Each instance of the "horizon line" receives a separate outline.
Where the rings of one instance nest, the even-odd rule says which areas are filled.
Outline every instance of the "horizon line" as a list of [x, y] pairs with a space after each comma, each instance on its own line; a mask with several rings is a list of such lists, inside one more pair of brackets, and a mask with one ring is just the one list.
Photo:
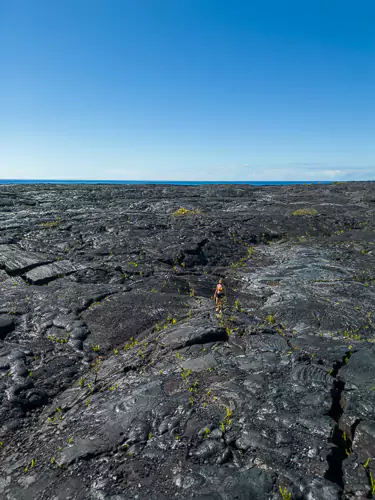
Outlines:
[[55, 178], [51, 179], [47, 178], [0, 178], [0, 181], [27, 181], [70, 182], [70, 181], [79, 182], [143, 182], [157, 183], [164, 182], [188, 182], [221, 183], [231, 183], [238, 182], [242, 183], [263, 182], [299, 182], [303, 183], [320, 182], [324, 183], [341, 182], [372, 182], [372, 179], [364, 180], [344, 180], [346, 181], [334, 180], [234, 180], [188, 180], [184, 179], [180, 180], [166, 179], [145, 179], [147, 180], [138, 179], [134, 180], [130, 179], [79, 179], [69, 178], [63, 179]]

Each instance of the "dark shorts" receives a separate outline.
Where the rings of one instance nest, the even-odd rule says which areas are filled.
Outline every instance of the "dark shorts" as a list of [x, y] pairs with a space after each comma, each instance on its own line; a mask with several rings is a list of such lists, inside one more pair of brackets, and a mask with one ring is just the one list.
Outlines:
[[224, 293], [217, 293], [216, 296], [219, 300], [220, 299], [224, 297]]

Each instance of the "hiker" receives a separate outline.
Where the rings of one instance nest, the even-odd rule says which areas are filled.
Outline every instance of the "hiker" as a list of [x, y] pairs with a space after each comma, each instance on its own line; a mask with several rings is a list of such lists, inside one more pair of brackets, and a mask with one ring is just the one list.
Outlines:
[[224, 295], [224, 291], [223, 280], [224, 279], [220, 278], [218, 283], [214, 294], [214, 298], [216, 302], [216, 311], [218, 312], [221, 307], [220, 300], [223, 299]]

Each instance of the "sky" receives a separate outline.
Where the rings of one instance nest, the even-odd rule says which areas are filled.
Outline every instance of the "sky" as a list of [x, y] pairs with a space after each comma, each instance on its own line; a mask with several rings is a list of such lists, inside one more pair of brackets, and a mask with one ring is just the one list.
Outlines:
[[375, 180], [375, 2], [371, 0], [261, 0], [0, 0], [0, 179], [61, 179], [269, 181], [306, 180]]

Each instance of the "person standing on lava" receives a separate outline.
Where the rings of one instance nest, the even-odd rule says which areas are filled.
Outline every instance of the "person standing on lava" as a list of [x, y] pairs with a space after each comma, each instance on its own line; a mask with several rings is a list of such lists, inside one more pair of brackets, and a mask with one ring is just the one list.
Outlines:
[[223, 279], [221, 278], [220, 278], [215, 290], [214, 297], [216, 304], [216, 310], [218, 313], [220, 309], [221, 311], [222, 303], [222, 298], [223, 300], [225, 294], [224, 293]]

